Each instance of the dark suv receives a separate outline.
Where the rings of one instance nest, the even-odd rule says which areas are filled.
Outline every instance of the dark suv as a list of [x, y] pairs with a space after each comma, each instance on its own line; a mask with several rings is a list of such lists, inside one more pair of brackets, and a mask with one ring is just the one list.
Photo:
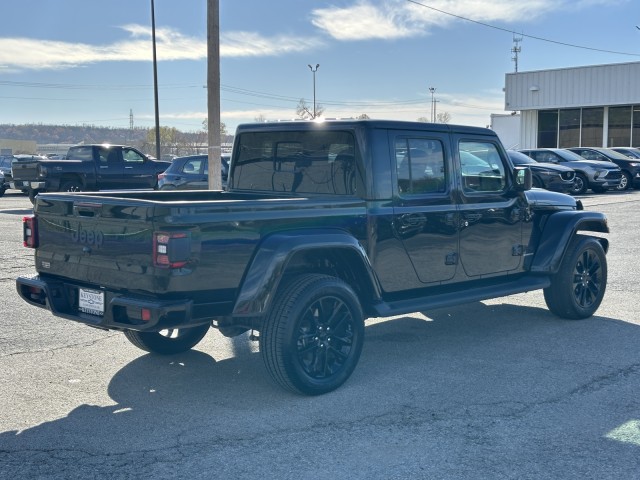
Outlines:
[[640, 188], [640, 160], [636, 159], [632, 159], [621, 153], [609, 148], [581, 147], [567, 149], [589, 160], [611, 162], [619, 166], [622, 171], [621, 183], [617, 186], [617, 190], [621, 191], [631, 187], [636, 188]]
[[[164, 172], [158, 175], [158, 190], [164, 190], [187, 189], [193, 190], [201, 189], [208, 189], [208, 155], [191, 155], [193, 156], [176, 157], [172, 162], [168, 169]], [[224, 154], [221, 158], [221, 172], [222, 188], [226, 188], [230, 156]]]
[[587, 160], [579, 155], [566, 149], [552, 148], [540, 148], [536, 149], [519, 150], [537, 161], [558, 164], [573, 168], [576, 172], [575, 180], [573, 190], [570, 192], [575, 195], [580, 194], [584, 194], [590, 187], [594, 192], [601, 193], [613, 188], [617, 188], [621, 181], [622, 174], [620, 168], [616, 165], [610, 162], [603, 162]]

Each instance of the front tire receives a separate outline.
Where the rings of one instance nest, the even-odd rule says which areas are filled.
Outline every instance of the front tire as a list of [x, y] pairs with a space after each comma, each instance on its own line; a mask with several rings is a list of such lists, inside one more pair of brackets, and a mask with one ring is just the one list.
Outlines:
[[586, 176], [580, 173], [576, 173], [573, 187], [571, 191], [572, 195], [581, 195], [587, 192], [588, 186], [588, 182]]
[[619, 184], [615, 187], [617, 191], [622, 191], [626, 190], [631, 187], [632, 181], [630, 174], [624, 171], [623, 170], [620, 184]]
[[341, 386], [349, 377], [355, 368], [359, 359], [364, 339], [364, 316], [358, 297], [350, 286], [341, 280], [327, 275], [307, 274], [294, 277], [279, 289], [260, 334], [260, 350], [266, 367], [273, 380], [286, 389], [300, 394], [315, 395], [327, 393]]
[[148, 352], [164, 355], [170, 355], [184, 352], [189, 350], [202, 340], [210, 328], [208, 323], [194, 327], [177, 329], [169, 329], [158, 332], [142, 332], [131, 330], [125, 330], [124, 335], [132, 344], [141, 349]]
[[583, 319], [592, 316], [600, 305], [605, 294], [607, 279], [607, 265], [605, 252], [600, 242], [596, 238], [576, 235], [569, 244], [559, 270], [553, 277], [550, 287], [544, 289], [544, 297], [549, 310], [560, 317], [570, 319]]

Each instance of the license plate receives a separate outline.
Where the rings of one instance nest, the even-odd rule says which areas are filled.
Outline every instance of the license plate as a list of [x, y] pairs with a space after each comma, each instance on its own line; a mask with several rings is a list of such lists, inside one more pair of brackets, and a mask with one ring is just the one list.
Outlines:
[[79, 310], [82, 312], [94, 315], [102, 316], [104, 313], [104, 292], [95, 290], [80, 288], [79, 291]]

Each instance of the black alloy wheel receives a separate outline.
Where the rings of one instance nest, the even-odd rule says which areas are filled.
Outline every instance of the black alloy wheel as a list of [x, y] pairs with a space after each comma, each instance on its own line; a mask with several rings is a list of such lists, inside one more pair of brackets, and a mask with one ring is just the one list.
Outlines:
[[551, 286], [544, 290], [544, 297], [548, 307], [552, 312], [561, 317], [571, 319], [582, 319], [593, 315], [600, 305], [605, 294], [607, 279], [607, 265], [605, 252], [600, 242], [595, 238], [576, 235], [569, 245], [557, 274], [553, 277]]
[[322, 394], [336, 389], [347, 380], [355, 368], [362, 349], [364, 334], [364, 317], [357, 296], [348, 284], [334, 277], [317, 274], [308, 274], [292, 278], [279, 290], [260, 335], [260, 349], [267, 369], [274, 380], [283, 387], [294, 392], [310, 395]]

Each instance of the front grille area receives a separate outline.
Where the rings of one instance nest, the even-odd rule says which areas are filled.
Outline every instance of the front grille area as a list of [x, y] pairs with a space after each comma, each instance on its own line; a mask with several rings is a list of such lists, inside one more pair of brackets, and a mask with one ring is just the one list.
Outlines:
[[620, 179], [622, 176], [621, 170], [610, 170], [605, 176], [606, 179], [611, 180]]

